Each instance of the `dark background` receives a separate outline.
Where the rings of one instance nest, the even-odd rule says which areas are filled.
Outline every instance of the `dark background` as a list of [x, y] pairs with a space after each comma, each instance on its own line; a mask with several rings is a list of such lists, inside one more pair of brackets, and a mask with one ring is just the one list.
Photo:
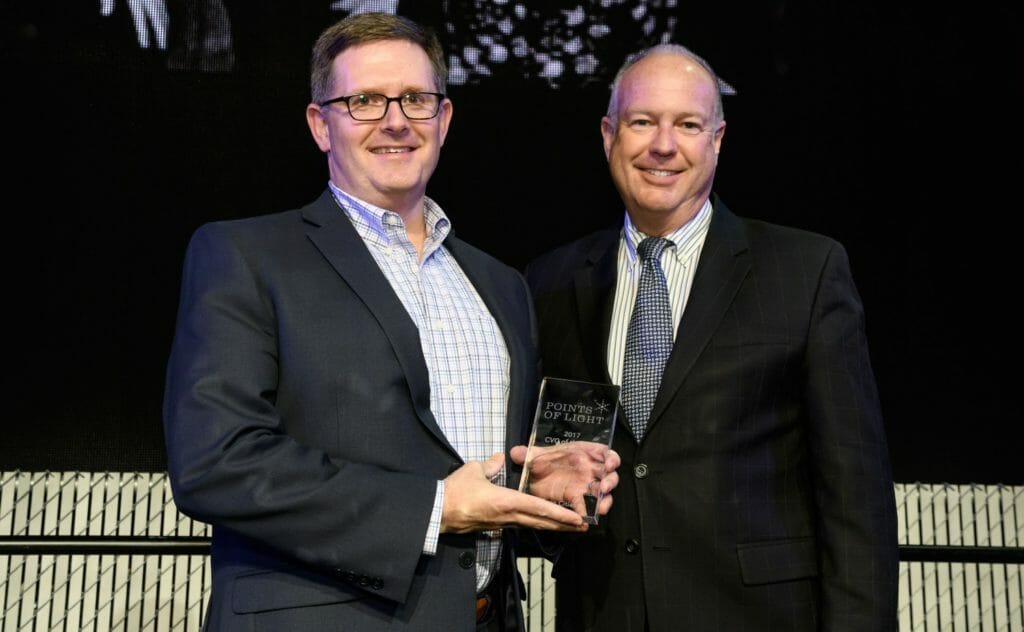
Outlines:
[[[865, 306], [873, 361], [880, 389], [897, 481], [1020, 484], [1024, 478], [1015, 426], [1019, 426], [1017, 305], [1022, 128], [1020, 21], [1016, 8], [973, 4], [955, 11], [881, 3], [682, 3], [675, 10], [674, 39], [703, 55], [738, 92], [724, 101], [728, 124], [715, 189], [736, 213], [826, 233], [846, 245]], [[91, 1], [66, 7], [2, 4], [5, 244], [7, 335], [11, 350], [0, 470], [161, 470], [164, 466], [160, 413], [165, 363], [172, 336], [183, 253], [190, 233], [205, 221], [278, 211], [311, 202], [326, 185], [327, 168], [305, 125], [309, 49], [317, 33], [344, 13], [315, 3], [224, 2], [232, 21], [234, 63], [229, 70], [169, 69], [169, 50], [139, 47], [124, 1], [107, 17]], [[597, 123], [607, 104], [607, 77], [555, 86], [508, 65], [497, 75], [449, 87], [455, 110], [452, 129], [429, 193], [445, 207], [458, 234], [518, 268], [543, 251], [592, 229], [621, 222], [622, 207], [607, 177]], [[400, 3], [399, 12], [434, 21], [456, 3]], [[624, 23], [614, 46], [632, 49], [630, 25]], [[173, 25], [182, 5], [171, 1], [170, 13]], [[605, 50], [614, 67], [622, 55]]]

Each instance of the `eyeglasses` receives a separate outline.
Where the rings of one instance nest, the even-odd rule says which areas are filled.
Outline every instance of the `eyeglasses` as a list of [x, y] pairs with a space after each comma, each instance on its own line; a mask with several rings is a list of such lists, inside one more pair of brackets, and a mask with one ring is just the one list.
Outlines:
[[338, 97], [321, 102], [319, 106], [325, 106], [339, 102], [345, 102], [351, 117], [358, 121], [376, 121], [384, 118], [391, 102], [397, 102], [403, 114], [410, 120], [425, 120], [433, 118], [438, 115], [440, 103], [445, 97], [443, 93], [423, 92], [409, 92], [396, 97], [390, 97], [376, 93], [356, 94]]

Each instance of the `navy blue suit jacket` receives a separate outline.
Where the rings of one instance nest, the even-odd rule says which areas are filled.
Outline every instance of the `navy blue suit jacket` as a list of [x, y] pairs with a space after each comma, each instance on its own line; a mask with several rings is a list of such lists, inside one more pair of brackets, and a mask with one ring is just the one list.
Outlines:
[[[187, 250], [177, 327], [167, 373], [164, 421], [170, 479], [176, 504], [186, 515], [213, 524], [213, 588], [207, 615], [213, 630], [475, 630], [474, 537], [442, 534], [436, 556], [421, 554], [437, 482], [463, 463], [431, 414], [429, 380], [417, 329], [358, 234], [328, 191], [305, 208], [260, 217], [207, 224], [196, 231]], [[534, 315], [526, 284], [519, 273], [451, 235], [445, 243], [479, 293], [504, 335], [511, 361], [507, 447], [526, 442], [537, 385]], [[513, 595], [511, 618], [521, 618], [520, 593], [509, 541], [505, 581]]]
[[[644, 438], [638, 445], [622, 416], [612, 444], [623, 458], [613, 509], [596, 530], [568, 542], [555, 564], [558, 629], [643, 632], [646, 618], [650, 632], [757, 630], [851, 632], [896, 630], [898, 560], [894, 492], [878, 397], [866, 343], [862, 308], [842, 245], [824, 236], [735, 217], [718, 198], [692, 288]], [[619, 229], [593, 234], [539, 258], [526, 269], [539, 320], [543, 373], [549, 376], [607, 382], [607, 342], [616, 282]]]

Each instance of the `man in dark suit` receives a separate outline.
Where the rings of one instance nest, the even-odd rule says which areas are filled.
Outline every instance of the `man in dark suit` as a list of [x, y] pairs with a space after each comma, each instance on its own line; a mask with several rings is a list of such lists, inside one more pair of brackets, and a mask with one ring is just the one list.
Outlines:
[[[562, 468], [530, 487], [541, 498], [513, 491], [519, 462], [504, 466], [504, 454], [526, 441], [538, 384], [534, 314], [523, 276], [452, 235], [449, 218], [425, 192], [452, 117], [452, 103], [444, 96], [446, 68], [435, 34], [406, 19], [387, 14], [359, 14], [328, 27], [314, 46], [308, 124], [315, 141], [329, 159], [329, 189], [305, 208], [255, 218], [207, 224], [194, 234], [187, 251], [177, 326], [167, 374], [165, 424], [169, 474], [177, 506], [189, 516], [213, 524], [212, 592], [205, 620], [210, 630], [517, 630], [522, 627], [521, 582], [515, 567], [514, 533], [503, 526], [585, 532], [580, 513], [550, 501], [582, 503], [582, 494], [603, 469], [602, 492], [615, 487], [616, 454], [596, 455], [592, 468]], [[566, 449], [564, 457], [577, 464], [582, 454]]]
[[[538, 258], [527, 267], [527, 278], [536, 303], [544, 375], [621, 384], [625, 423], [618, 424], [613, 442], [629, 481], [617, 487], [615, 509], [584, 537], [569, 536], [555, 563], [558, 630], [625, 632], [785, 631], [856, 632], [896, 630], [898, 564], [894, 492], [878, 397], [866, 343], [862, 307], [842, 245], [823, 236], [735, 216], [711, 190], [725, 126], [718, 79], [707, 63], [680, 45], [661, 45], [631, 57], [618, 73], [601, 130], [611, 175], [626, 207], [624, 227], [593, 234]], [[665, 332], [663, 344], [651, 339], [657, 330]]]

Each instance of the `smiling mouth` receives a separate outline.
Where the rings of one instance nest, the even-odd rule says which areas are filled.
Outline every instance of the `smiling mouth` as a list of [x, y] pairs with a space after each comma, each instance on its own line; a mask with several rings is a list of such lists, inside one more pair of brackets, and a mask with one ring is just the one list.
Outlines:
[[656, 176], [670, 176], [675, 174], [677, 172], [668, 170], [650, 169], [646, 169], [645, 171], [650, 174]]
[[372, 153], [379, 154], [386, 154], [405, 153], [413, 151], [408, 147], [384, 147], [380, 148], [375, 148], [371, 150]]

